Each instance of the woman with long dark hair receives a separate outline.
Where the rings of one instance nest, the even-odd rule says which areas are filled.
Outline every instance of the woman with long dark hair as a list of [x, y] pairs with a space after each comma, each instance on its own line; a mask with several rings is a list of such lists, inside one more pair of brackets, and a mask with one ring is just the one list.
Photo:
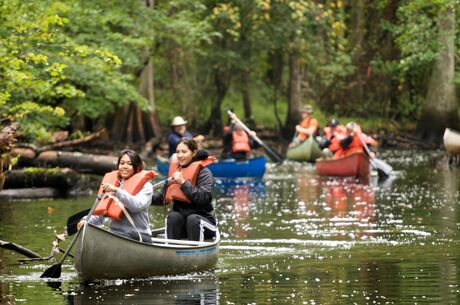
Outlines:
[[[103, 196], [88, 222], [93, 225], [102, 226], [105, 217], [111, 218], [109, 230], [114, 233], [132, 239], [138, 240], [144, 242], [151, 242], [151, 232], [149, 216], [149, 209], [151, 202], [153, 191], [152, 184], [148, 181], [156, 175], [156, 172], [143, 170], [143, 162], [139, 155], [134, 150], [126, 149], [120, 152], [117, 164], [117, 170], [107, 173], [103, 179], [99, 189], [99, 196]], [[83, 223], [80, 221], [79, 229]]]
[[206, 166], [213, 162], [215, 158], [209, 156], [207, 152], [203, 150], [198, 150], [197, 142], [191, 138], [182, 138], [179, 142], [176, 149], [176, 157], [171, 162], [168, 175], [170, 182], [165, 186], [161, 192], [154, 193], [152, 200], [152, 205], [159, 205], [172, 203], [173, 207], [166, 220], [166, 238], [171, 239], [180, 239], [185, 237], [190, 240], [201, 241], [215, 236], [217, 228], [217, 224], [214, 213], [214, 209], [212, 205], [212, 192], [214, 184], [213, 176], [211, 172]]

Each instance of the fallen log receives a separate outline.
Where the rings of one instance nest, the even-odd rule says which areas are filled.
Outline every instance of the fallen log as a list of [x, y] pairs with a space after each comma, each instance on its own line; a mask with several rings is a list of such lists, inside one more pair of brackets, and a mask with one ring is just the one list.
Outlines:
[[32, 168], [16, 169], [5, 173], [6, 179], [4, 189], [30, 188], [31, 187], [53, 187], [62, 190], [68, 190], [77, 184], [79, 179], [78, 174], [75, 170], [68, 168], [37, 168]]
[[88, 154], [77, 152], [53, 151], [46, 151], [41, 153], [37, 156], [35, 155], [33, 150], [25, 148], [15, 148], [12, 154], [20, 156], [18, 163], [19, 166], [59, 167], [66, 167], [71, 168], [79, 172], [89, 173], [93, 173], [101, 175], [115, 169], [118, 158], [115, 156], [106, 155]]
[[47, 187], [41, 188], [31, 188], [9, 189], [5, 189], [0, 191], [0, 200], [10, 200], [31, 199], [57, 198], [65, 196], [60, 190], [55, 188]]
[[0, 240], [0, 247], [6, 249], [14, 251], [24, 255], [25, 256], [29, 258], [36, 259], [41, 259], [41, 256], [35, 252], [22, 246], [18, 245], [18, 244], [6, 241]]
[[82, 144], [87, 143], [105, 135], [107, 135], [106, 129], [101, 129], [101, 130], [91, 134], [82, 138], [74, 139], [72, 140], [62, 141], [39, 147], [33, 144], [27, 143], [20, 143], [15, 146], [20, 148], [24, 148], [33, 150], [36, 154], [40, 154], [42, 152], [50, 150], [56, 150], [56, 149], [70, 146], [74, 146]]

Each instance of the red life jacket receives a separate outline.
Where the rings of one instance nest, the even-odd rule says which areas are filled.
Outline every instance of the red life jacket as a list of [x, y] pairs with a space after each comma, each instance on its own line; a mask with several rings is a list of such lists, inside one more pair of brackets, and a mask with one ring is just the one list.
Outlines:
[[[142, 170], [132, 176], [123, 184], [122, 188], [132, 195], [136, 195], [142, 188], [146, 182], [158, 175], [153, 171]], [[123, 211], [115, 201], [114, 199], [107, 196], [100, 200], [100, 201], [93, 214], [96, 215], [100, 215], [111, 218], [115, 220], [120, 220], [123, 216]], [[119, 180], [118, 170], [115, 170], [104, 175], [101, 185], [98, 192], [98, 196], [101, 196], [103, 192], [102, 189], [102, 183], [109, 183], [118, 186], [120, 185]]]
[[233, 131], [232, 134], [232, 152], [236, 153], [239, 152], [250, 152], [251, 148], [249, 142], [249, 138], [247, 133], [243, 131]]
[[[177, 171], [181, 172], [185, 180], [189, 180], [194, 187], [197, 181], [198, 175], [201, 169], [214, 162], [216, 158], [208, 155], [207, 159], [196, 161], [193, 162], [186, 167], [181, 167], [176, 159], [171, 160], [171, 161], [168, 173], [168, 177], [170, 177]], [[187, 203], [191, 203], [191, 201], [182, 191], [179, 184], [170, 182], [167, 187], [167, 189], [164, 198], [164, 202], [165, 204], [176, 200]]]

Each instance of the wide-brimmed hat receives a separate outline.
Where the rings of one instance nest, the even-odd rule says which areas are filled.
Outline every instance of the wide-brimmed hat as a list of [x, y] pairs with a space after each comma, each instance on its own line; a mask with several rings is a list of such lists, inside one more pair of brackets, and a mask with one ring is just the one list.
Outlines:
[[301, 111], [301, 112], [305, 112], [310, 114], [313, 113], [313, 107], [310, 105], [309, 104], [302, 106]]
[[173, 118], [171, 125], [172, 127], [176, 126], [185, 125], [187, 124], [187, 121], [185, 120], [180, 116], [177, 116]]

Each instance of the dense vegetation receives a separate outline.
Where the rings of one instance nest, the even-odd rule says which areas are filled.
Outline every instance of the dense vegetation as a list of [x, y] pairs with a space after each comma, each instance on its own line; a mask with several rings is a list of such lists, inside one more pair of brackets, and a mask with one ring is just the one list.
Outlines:
[[34, 1], [4, 0], [0, 6], [0, 103], [2, 120], [19, 121], [29, 140], [48, 141], [51, 130], [66, 129], [76, 134], [106, 126], [112, 132], [115, 140], [142, 141], [161, 133], [161, 126], [167, 126], [174, 115], [182, 114], [190, 120], [195, 129], [218, 134], [225, 120], [223, 109], [230, 106], [247, 121], [254, 121], [260, 127], [276, 128], [287, 137], [298, 119], [301, 103], [313, 103], [322, 124], [331, 116], [346, 118], [369, 119], [386, 128], [419, 124], [419, 135], [428, 138], [437, 136], [446, 127], [458, 127], [458, 105], [455, 97], [460, 75], [456, 65], [459, 40], [455, 33], [458, 23], [457, 12], [458, 0], [336, 0], [332, 1], [240, 0], [217, 1], [211, 0], [182, 0], [164, 1], [144, 0], [116, 1], [50, 0]]

